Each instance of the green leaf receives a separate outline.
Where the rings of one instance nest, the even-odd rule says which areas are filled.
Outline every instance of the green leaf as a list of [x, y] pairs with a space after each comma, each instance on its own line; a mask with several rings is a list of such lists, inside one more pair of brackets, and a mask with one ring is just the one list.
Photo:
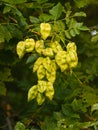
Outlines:
[[96, 35], [91, 38], [91, 42], [95, 43], [98, 42], [98, 34]]
[[0, 81], [5, 81], [3, 82], [7, 81], [5, 82], [13, 81], [13, 77], [11, 75], [11, 69], [7, 68], [3, 68], [1, 72], [0, 70]]
[[14, 130], [26, 130], [24, 124], [20, 122], [17, 122], [15, 126]]
[[62, 5], [59, 3], [50, 10], [49, 11], [49, 12], [54, 18], [56, 20], [61, 16], [63, 9]]
[[19, 30], [16, 26], [12, 25], [8, 25], [6, 26], [13, 38], [14, 37], [18, 39], [22, 39], [23, 37], [23, 35], [21, 31], [20, 32], [20, 28]]
[[33, 16], [30, 16], [29, 18], [31, 23], [37, 23], [35, 24], [39, 23], [39, 19]]
[[86, 17], [86, 13], [82, 12], [77, 12], [72, 16], [76, 17], [80, 16], [79, 17], [81, 16]]
[[70, 35], [73, 37], [77, 36], [76, 35], [75, 31], [73, 30], [75, 29], [71, 29], [70, 31]]
[[78, 23], [80, 22], [76, 22], [74, 26], [74, 28], [80, 29], [82, 27], [83, 23], [83, 22]]
[[65, 30], [65, 36], [69, 39], [71, 39], [71, 35], [70, 35], [69, 31]]
[[71, 10], [72, 6], [71, 7], [70, 2], [66, 2], [65, 5], [65, 6], [67, 10]]
[[80, 8], [85, 7], [88, 3], [88, 1], [86, 0], [74, 0], [74, 1], [76, 4], [78, 8]]
[[1, 39], [0, 39], [2, 43], [5, 39], [7, 42], [12, 38], [12, 37], [11, 33], [9, 31], [6, 26], [0, 25], [0, 35]]
[[5, 14], [11, 11], [11, 7], [9, 6], [5, 6], [3, 10], [3, 14]]
[[77, 23], [77, 21], [73, 18], [71, 19], [70, 20], [70, 21], [68, 25], [69, 30], [70, 29], [75, 28], [75, 26]]
[[17, 4], [21, 4], [27, 1], [28, 0], [1, 0], [4, 2], [9, 3], [14, 5]]
[[52, 16], [44, 13], [40, 15], [39, 18], [39, 19], [42, 23], [43, 21], [46, 22], [50, 21], [52, 18], [53, 20]]
[[33, 63], [34, 63], [34, 61], [38, 58], [38, 54], [33, 54], [29, 56], [26, 62], [26, 64]]
[[86, 26], [81, 26], [79, 29], [82, 31], [88, 31], [90, 29]]
[[80, 34], [80, 30], [76, 28], [74, 28], [75, 33], [78, 35]]
[[92, 105], [91, 109], [91, 113], [94, 111], [98, 110], [98, 103], [97, 103], [93, 105]]
[[0, 81], [0, 95], [6, 95], [6, 91], [5, 84], [4, 83]]

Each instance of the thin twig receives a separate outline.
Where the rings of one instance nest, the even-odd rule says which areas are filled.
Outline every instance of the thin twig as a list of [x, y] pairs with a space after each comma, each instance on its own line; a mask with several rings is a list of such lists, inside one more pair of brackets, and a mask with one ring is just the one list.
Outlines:
[[8, 127], [9, 130], [13, 130], [10, 118], [8, 117], [6, 117], [6, 120]]
[[80, 84], [82, 87], [83, 85], [83, 83], [82, 82], [72, 70], [72, 72], [73, 74]]

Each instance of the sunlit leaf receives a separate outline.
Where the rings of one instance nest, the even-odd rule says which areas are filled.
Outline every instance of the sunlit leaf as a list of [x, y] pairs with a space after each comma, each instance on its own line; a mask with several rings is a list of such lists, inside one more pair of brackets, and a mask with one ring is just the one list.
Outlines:
[[59, 2], [57, 5], [52, 8], [49, 12], [50, 12], [50, 15], [51, 13], [55, 20], [56, 20], [61, 16], [63, 8], [61, 4]]
[[66, 30], [65, 31], [65, 36], [69, 39], [71, 39], [71, 37], [70, 33]]
[[5, 6], [3, 12], [5, 14], [9, 12], [10, 12], [11, 8], [10, 6]]
[[19, 122], [17, 122], [15, 126], [15, 129], [13, 130], [25, 130], [25, 125], [23, 123]]
[[38, 58], [38, 54], [33, 54], [28, 57], [26, 62], [27, 64], [32, 63]]
[[0, 95], [6, 95], [6, 88], [4, 83], [0, 81]]
[[88, 3], [88, 1], [86, 0], [87, 1], [83, 0], [74, 0], [74, 1], [76, 4], [78, 8], [80, 8], [85, 7]]
[[91, 109], [91, 113], [97, 110], [98, 110], [98, 103], [97, 103], [93, 105], [92, 105]]
[[86, 17], [86, 13], [84, 12], [77, 12], [72, 16], [79, 17], [77, 16], [81, 17], [80, 16]]
[[39, 19], [33, 16], [30, 16], [29, 18], [31, 23], [37, 23], [35, 24], [39, 23]]

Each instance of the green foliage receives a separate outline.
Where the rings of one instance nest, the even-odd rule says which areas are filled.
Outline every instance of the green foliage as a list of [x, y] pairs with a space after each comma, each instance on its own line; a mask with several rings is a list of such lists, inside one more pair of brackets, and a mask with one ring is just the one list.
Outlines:
[[17, 122], [16, 126], [15, 124], [15, 129], [13, 130], [25, 130], [25, 127], [23, 123], [19, 122]]
[[55, 6], [49, 11], [52, 16], [53, 16], [54, 20], [57, 20], [61, 15], [63, 10], [63, 6], [59, 3]]
[[[0, 114], [0, 128], [6, 130], [10, 130], [10, 126], [11, 127], [16, 130], [73, 130], [90, 129], [98, 130], [98, 62], [98, 41], [97, 26], [95, 22], [97, 21], [97, 16], [95, 20], [94, 9], [97, 13], [97, 9], [94, 8], [98, 6], [97, 0], [84, 0], [64, 1], [34, 0], [1, 0], [0, 3]], [[96, 34], [91, 33], [95, 30]], [[28, 103], [27, 96], [29, 101]]]

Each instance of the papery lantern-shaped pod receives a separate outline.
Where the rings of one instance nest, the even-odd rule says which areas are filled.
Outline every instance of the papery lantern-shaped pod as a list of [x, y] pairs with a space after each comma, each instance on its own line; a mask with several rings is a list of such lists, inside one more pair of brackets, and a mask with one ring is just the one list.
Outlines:
[[66, 57], [67, 57], [67, 52], [65, 51], [62, 51], [58, 52], [55, 58], [57, 64], [60, 68], [62, 72], [66, 70], [67, 68], [68, 70], [68, 65]]
[[59, 51], [63, 51], [62, 47], [61, 46], [58, 41], [53, 41], [55, 42], [51, 42], [50, 45], [50, 46], [54, 52], [54, 53], [58, 53]]
[[40, 26], [40, 32], [43, 39], [46, 40], [49, 35], [50, 37], [51, 29], [51, 25], [48, 23], [41, 23]]
[[26, 52], [32, 52], [33, 51], [35, 46], [35, 42], [34, 39], [30, 38], [28, 39], [26, 39], [25, 42], [25, 46]]
[[25, 42], [23, 41], [19, 41], [21, 42], [18, 42], [16, 50], [18, 55], [20, 59], [24, 56], [25, 52]]
[[42, 53], [44, 56], [53, 57], [54, 55], [52, 48], [45, 48], [47, 49], [43, 49]]
[[46, 97], [47, 97], [51, 100], [52, 100], [54, 95], [54, 91], [53, 84], [51, 82], [47, 82], [47, 88], [45, 93]]
[[41, 80], [39, 80], [38, 83], [38, 90], [40, 93], [44, 93], [46, 91], [47, 87], [47, 81]]
[[45, 101], [45, 97], [42, 95], [44, 94], [38, 93], [37, 97], [37, 101], [38, 105], [40, 105]]
[[35, 45], [35, 49], [38, 54], [42, 54], [43, 49], [45, 48], [44, 43], [44, 41], [43, 40], [39, 40], [37, 41], [36, 41]]
[[43, 57], [39, 57], [35, 62], [34, 64], [33, 71], [34, 72], [36, 72], [38, 70], [39, 66], [43, 64], [44, 57], [43, 59]]
[[68, 46], [66, 47], [68, 52], [71, 51], [76, 51], [77, 49], [77, 48], [74, 42], [70, 42], [66, 45]]
[[28, 92], [28, 101], [30, 101], [35, 98], [36, 98], [36, 97], [38, 93], [38, 85], [35, 85], [31, 87]]
[[49, 72], [51, 72], [51, 59], [49, 57], [45, 57], [47, 58], [44, 58], [43, 63], [44, 68]]
[[51, 64], [50, 68], [51, 66], [51, 71], [50, 72], [46, 70], [46, 77], [48, 81], [54, 83], [54, 82], [56, 78], [56, 72], [57, 66], [54, 60], [51, 61]]
[[38, 79], [43, 79], [45, 77], [46, 73], [46, 71], [43, 65], [40, 65], [37, 71], [37, 75]]

